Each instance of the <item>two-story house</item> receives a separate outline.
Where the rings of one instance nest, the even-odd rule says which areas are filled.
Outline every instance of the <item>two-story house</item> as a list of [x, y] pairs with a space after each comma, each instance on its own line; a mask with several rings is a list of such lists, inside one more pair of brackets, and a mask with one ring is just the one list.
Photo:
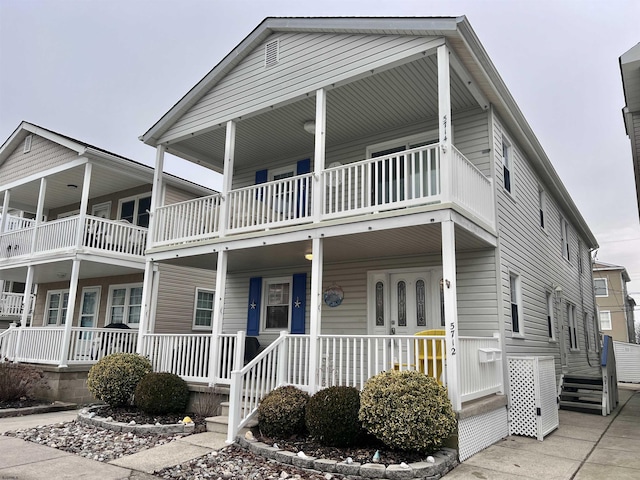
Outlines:
[[636, 338], [634, 320], [634, 309], [635, 303], [628, 293], [627, 284], [630, 278], [625, 267], [596, 261], [593, 265], [594, 289], [599, 315], [601, 333], [609, 335], [616, 341], [628, 343], [637, 343]]
[[[508, 408], [523, 394], [507, 367], [507, 357], [548, 357], [545, 374], [552, 384], [544, 409], [556, 409], [555, 382], [565, 374], [600, 376], [600, 357], [590, 257], [597, 242], [466, 18], [267, 18], [140, 138], [156, 150], [156, 182], [150, 206], [152, 218], [147, 260], [160, 265], [206, 266], [216, 272], [211, 350], [208, 356], [190, 357], [189, 369], [208, 363], [206, 376], [187, 373], [188, 378], [230, 387], [229, 440], [250, 419], [262, 395], [281, 383], [294, 384], [312, 393], [326, 385], [361, 385], [371, 376], [384, 369], [419, 369], [446, 385], [459, 421], [460, 458], [464, 458], [509, 433]], [[171, 206], [162, 201], [164, 155], [168, 152], [223, 174], [222, 192]], [[147, 304], [150, 313], [141, 316], [140, 335], [144, 337], [163, 326], [159, 309]], [[244, 366], [242, 351], [248, 335], [266, 349]]]
[[632, 158], [636, 188], [638, 209], [640, 214], [640, 42], [619, 57], [619, 62], [625, 103], [622, 110], [625, 129], [631, 144]]
[[[185, 333], [194, 333], [211, 323], [211, 315], [199, 307], [211, 304], [214, 276], [210, 270], [162, 264], [154, 266], [145, 261], [150, 206], [154, 173], [152, 168], [36, 125], [23, 121], [0, 148], [0, 199], [2, 206], [0, 221], [0, 316], [12, 320], [14, 327], [0, 333], [0, 358], [42, 364], [53, 388], [46, 393], [52, 398], [85, 402], [93, 400], [85, 386], [88, 367], [112, 351], [136, 351], [139, 347], [138, 329], [143, 302], [142, 288], [145, 275], [153, 277], [153, 288], [149, 292], [149, 302], [156, 307], [157, 332], [177, 329]], [[211, 194], [211, 190], [167, 174], [160, 196], [167, 205]]]

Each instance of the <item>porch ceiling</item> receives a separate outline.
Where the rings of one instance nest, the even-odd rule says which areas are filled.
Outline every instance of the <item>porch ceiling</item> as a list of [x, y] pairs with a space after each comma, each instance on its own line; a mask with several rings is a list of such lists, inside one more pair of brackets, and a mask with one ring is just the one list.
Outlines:
[[[45, 199], [45, 210], [74, 205], [77, 209], [81, 200], [84, 172], [85, 166], [81, 165], [55, 174], [47, 177], [47, 183]], [[93, 163], [90, 190], [90, 199], [112, 194], [116, 185], [118, 191], [152, 183], [152, 173], [151, 169], [147, 178], [142, 178], [139, 173], [128, 172], [124, 175], [122, 169], [116, 170]], [[28, 211], [35, 212], [37, 206], [40, 184], [40, 180], [38, 179], [11, 189], [10, 206]], [[77, 188], [67, 186], [76, 184]]]
[[[436, 57], [432, 55], [329, 90], [327, 96], [327, 148], [390, 129], [434, 118], [437, 114], [438, 108]], [[309, 155], [314, 150], [314, 137], [302, 129], [304, 122], [315, 118], [315, 94], [308, 97], [255, 116], [240, 120], [237, 125], [235, 167], [239, 168], [275, 159]], [[199, 159], [216, 170], [221, 171], [223, 167], [225, 128], [219, 128], [169, 146], [169, 151]], [[452, 69], [451, 74], [452, 112], [478, 106], [461, 78]]]
[[[72, 259], [60, 261], [36, 264], [34, 266], [34, 283], [41, 284], [59, 282], [69, 282], [71, 275]], [[139, 269], [114, 264], [94, 262], [90, 261], [82, 261], [80, 265], [79, 279], [96, 278], [135, 274], [140, 274], [144, 272], [143, 264]], [[26, 266], [16, 266], [2, 269], [2, 279], [9, 280], [24, 282], [27, 274], [27, 270]]]

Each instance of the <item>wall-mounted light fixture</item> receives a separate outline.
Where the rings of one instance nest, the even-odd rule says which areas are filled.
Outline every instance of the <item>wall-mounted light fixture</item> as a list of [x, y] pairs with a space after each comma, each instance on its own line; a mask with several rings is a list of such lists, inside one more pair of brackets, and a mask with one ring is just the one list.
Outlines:
[[304, 122], [303, 127], [306, 132], [310, 134], [314, 135], [316, 130], [316, 125], [314, 120], [309, 120]]
[[306, 260], [311, 261], [312, 261], [313, 257], [313, 254], [311, 253], [306, 253], [304, 256]]

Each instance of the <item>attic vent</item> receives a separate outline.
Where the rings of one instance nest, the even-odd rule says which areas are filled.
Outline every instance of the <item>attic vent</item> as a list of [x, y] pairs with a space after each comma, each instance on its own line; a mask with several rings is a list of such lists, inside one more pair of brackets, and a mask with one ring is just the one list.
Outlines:
[[277, 64], [279, 60], [279, 40], [275, 40], [270, 42], [265, 45], [265, 68], [271, 67]]
[[25, 139], [24, 143], [23, 152], [24, 153], [28, 153], [31, 149], [32, 139], [32, 135], [28, 135]]

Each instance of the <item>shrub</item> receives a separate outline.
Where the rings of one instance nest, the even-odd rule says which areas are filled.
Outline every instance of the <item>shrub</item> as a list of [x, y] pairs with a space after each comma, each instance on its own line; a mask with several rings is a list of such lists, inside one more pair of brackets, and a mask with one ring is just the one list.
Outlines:
[[186, 382], [177, 375], [170, 373], [157, 373], [151, 372], [142, 378], [135, 389], [134, 405], [144, 412], [152, 415], [156, 414], [177, 413], [185, 412], [189, 399], [189, 390]]
[[13, 402], [23, 398], [32, 399], [37, 390], [49, 388], [43, 373], [41, 369], [31, 365], [9, 363], [9, 361], [0, 361], [0, 402]]
[[295, 434], [302, 434], [305, 430], [305, 409], [309, 399], [309, 395], [296, 387], [290, 386], [286, 386], [278, 388], [267, 394], [261, 402], [258, 408], [258, 417], [259, 427], [262, 433], [267, 436], [279, 438], [288, 437]]
[[360, 438], [363, 431], [358, 415], [360, 407], [360, 394], [357, 388], [344, 386], [334, 386], [319, 391], [311, 397], [307, 405], [305, 417], [306, 426], [311, 436], [323, 445], [340, 447], [354, 445]]
[[136, 354], [126, 353], [114, 353], [99, 360], [90, 370], [88, 374], [87, 385], [90, 392], [98, 399], [103, 401], [113, 407], [130, 405], [137, 385], [144, 376], [153, 370], [150, 361], [146, 358]]
[[202, 391], [195, 394], [193, 404], [193, 412], [198, 415], [204, 417], [209, 417], [218, 415], [222, 401], [222, 399], [220, 395], [216, 393], [213, 387], [207, 387], [206, 391]]
[[439, 385], [435, 379], [416, 371], [387, 371], [373, 377], [366, 382], [362, 391], [359, 417], [365, 429], [389, 447], [397, 449], [425, 453], [432, 452], [441, 446], [443, 441], [456, 429], [456, 419], [445, 388]]

